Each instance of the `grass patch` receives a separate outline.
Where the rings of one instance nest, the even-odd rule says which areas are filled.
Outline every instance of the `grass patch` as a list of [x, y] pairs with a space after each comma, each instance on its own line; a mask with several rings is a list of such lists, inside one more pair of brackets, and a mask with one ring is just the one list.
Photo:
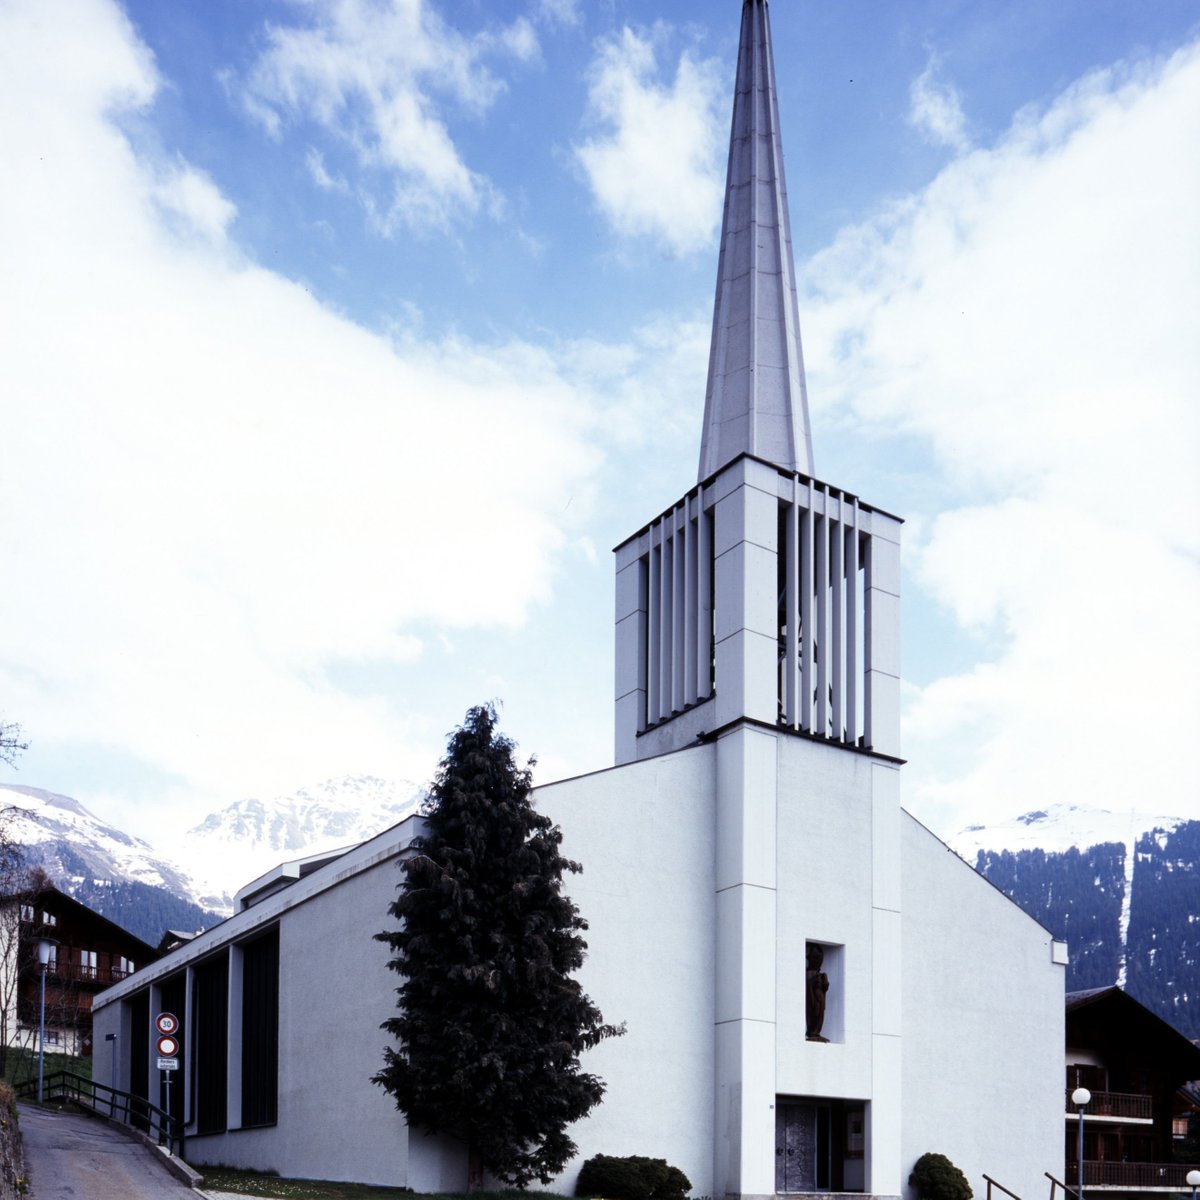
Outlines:
[[[283, 1200], [465, 1200], [461, 1196], [420, 1194], [404, 1188], [371, 1186], [363, 1184], [287, 1179], [274, 1175], [216, 1167], [197, 1166], [204, 1178], [202, 1190], [257, 1197], [279, 1198]], [[472, 1193], [471, 1200], [561, 1200], [551, 1193], [509, 1191]]]
[[[22, 1047], [8, 1047], [4, 1057], [3, 1080], [14, 1087], [26, 1081], [36, 1081], [38, 1073], [38, 1052]], [[92, 1078], [92, 1058], [68, 1055], [49, 1051], [45, 1054], [44, 1073], [46, 1077], [58, 1071], [68, 1071], [88, 1079]]]

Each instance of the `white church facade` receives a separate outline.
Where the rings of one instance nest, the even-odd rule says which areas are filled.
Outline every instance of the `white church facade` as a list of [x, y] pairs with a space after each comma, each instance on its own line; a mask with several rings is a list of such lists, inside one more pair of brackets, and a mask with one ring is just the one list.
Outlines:
[[[1030, 1200], [1062, 1169], [1065, 949], [900, 808], [900, 520], [814, 474], [766, 2], [745, 0], [698, 483], [616, 549], [616, 765], [537, 789], [536, 804], [563, 828], [563, 852], [585, 867], [567, 886], [590, 926], [581, 984], [609, 1020], [627, 1023], [627, 1033], [590, 1051], [585, 1065], [608, 1083], [604, 1103], [570, 1131], [581, 1153], [557, 1184], [569, 1192], [582, 1160], [596, 1153], [662, 1156], [688, 1173], [696, 1195], [754, 1197], [789, 1194], [907, 1195], [911, 1165], [926, 1150], [949, 1155], [979, 1191], [983, 1172]], [[183, 1049], [171, 1107], [187, 1124], [189, 1160], [437, 1191], [464, 1188], [467, 1168], [463, 1148], [407, 1128], [388, 1094], [373, 1085], [396, 996], [386, 947], [374, 941], [400, 878], [397, 863], [420, 825], [416, 817], [339, 856], [284, 865], [242, 891], [237, 914], [96, 999], [95, 1044], [115, 1033], [118, 1054], [96, 1056], [96, 1078], [160, 1102], [160, 1077], [150, 1043], [153, 1015], [169, 1009], [181, 1018]]]

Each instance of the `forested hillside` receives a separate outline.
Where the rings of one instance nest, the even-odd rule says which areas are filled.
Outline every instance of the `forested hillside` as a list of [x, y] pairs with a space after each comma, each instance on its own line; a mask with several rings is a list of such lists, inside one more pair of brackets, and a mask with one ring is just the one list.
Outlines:
[[1068, 990], [1076, 990], [1121, 983], [1129, 993], [1192, 1039], [1200, 1035], [1200, 824], [1189, 820], [1170, 831], [1152, 830], [1136, 840], [1131, 885], [1127, 896], [1127, 845], [1115, 842], [1060, 852], [979, 850], [976, 868], [1055, 935], [1069, 943]]

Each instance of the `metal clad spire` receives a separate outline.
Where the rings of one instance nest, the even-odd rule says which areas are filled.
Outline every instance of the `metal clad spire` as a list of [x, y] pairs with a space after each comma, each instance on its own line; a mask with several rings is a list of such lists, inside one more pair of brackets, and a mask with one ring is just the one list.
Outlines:
[[791, 470], [813, 475], [813, 463], [771, 39], [766, 0], [744, 0], [705, 408], [698, 478], [706, 478], [744, 452]]

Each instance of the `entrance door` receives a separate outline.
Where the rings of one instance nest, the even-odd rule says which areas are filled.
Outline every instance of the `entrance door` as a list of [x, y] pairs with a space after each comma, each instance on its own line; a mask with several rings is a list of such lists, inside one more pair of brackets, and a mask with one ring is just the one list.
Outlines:
[[818, 1106], [810, 1103], [793, 1103], [778, 1106], [776, 1120], [776, 1191], [780, 1193], [817, 1191], [818, 1129]]

